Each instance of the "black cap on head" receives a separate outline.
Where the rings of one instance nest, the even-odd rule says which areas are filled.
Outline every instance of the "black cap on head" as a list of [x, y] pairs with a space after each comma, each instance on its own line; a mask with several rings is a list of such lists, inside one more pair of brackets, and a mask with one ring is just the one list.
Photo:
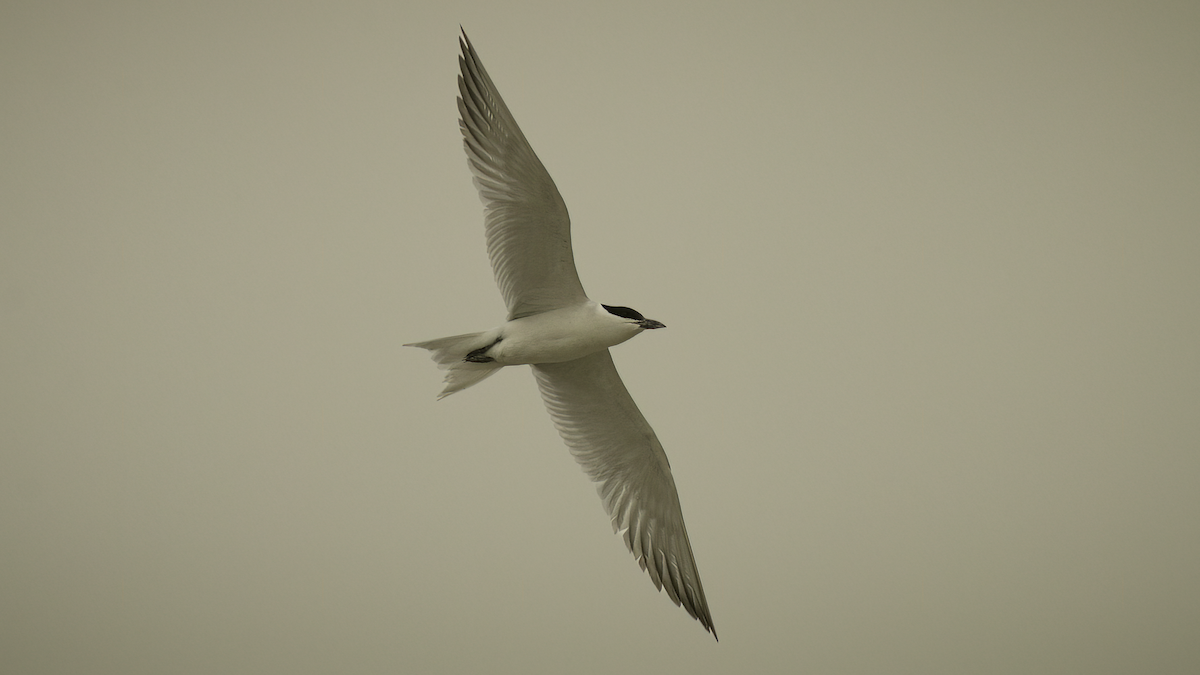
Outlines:
[[625, 318], [641, 321], [645, 319], [645, 318], [642, 314], [635, 310], [627, 307], [602, 305], [609, 313]]

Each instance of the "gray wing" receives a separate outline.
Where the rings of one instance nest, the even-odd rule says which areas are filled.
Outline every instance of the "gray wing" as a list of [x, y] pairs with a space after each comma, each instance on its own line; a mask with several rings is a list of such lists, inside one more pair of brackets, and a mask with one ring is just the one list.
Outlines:
[[564, 202], [550, 176], [522, 133], [464, 32], [461, 47], [458, 108], [465, 149], [476, 188], [485, 207], [485, 230], [488, 254], [497, 283], [512, 319], [583, 302], [586, 297], [576, 271], [571, 245], [569, 216]]
[[604, 350], [569, 362], [532, 365], [544, 401], [558, 431], [583, 469], [594, 480], [614, 527], [655, 585], [716, 636], [688, 536], [667, 457], [652, 428], [637, 407], [620, 379], [608, 350]]

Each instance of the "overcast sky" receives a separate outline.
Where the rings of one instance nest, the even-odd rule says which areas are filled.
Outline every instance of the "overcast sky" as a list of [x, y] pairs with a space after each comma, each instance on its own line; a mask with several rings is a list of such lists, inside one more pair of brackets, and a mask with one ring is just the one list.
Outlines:
[[[620, 673], [1200, 673], [1200, 3], [1182, 2], [403, 2], [243, 2], [4, 2], [0, 12], [0, 671], [25, 674]], [[635, 308], [668, 325], [613, 349], [625, 382], [668, 450], [720, 644], [654, 587], [612, 532], [595, 492], [554, 431], [527, 368], [515, 368], [439, 402], [441, 372], [407, 342], [490, 328], [505, 318], [483, 246], [481, 207], [469, 180], [455, 107], [459, 24], [463, 25], [572, 212], [576, 262], [592, 299]]]

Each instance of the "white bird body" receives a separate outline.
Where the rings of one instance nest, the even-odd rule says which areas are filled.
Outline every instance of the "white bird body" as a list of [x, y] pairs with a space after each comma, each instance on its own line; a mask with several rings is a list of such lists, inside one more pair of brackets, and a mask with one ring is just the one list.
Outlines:
[[461, 45], [458, 107], [468, 162], [485, 211], [485, 238], [495, 277], [509, 311], [507, 322], [489, 331], [453, 336], [407, 345], [426, 349], [446, 375], [440, 398], [473, 385], [507, 366], [530, 364], [554, 424], [583, 470], [594, 480], [613, 525], [654, 584], [716, 636], [688, 537], [667, 457], [652, 428], [636, 406], [617, 373], [608, 348], [623, 343], [643, 331], [664, 326], [630, 308], [599, 304], [586, 297], [574, 266], [568, 213], [558, 190], [517, 125], [464, 33]]
[[611, 314], [599, 304], [589, 300], [583, 303], [508, 321], [497, 329], [499, 342], [486, 353], [498, 363], [504, 365], [519, 365], [563, 362], [576, 359], [627, 341], [645, 329], [636, 322]]

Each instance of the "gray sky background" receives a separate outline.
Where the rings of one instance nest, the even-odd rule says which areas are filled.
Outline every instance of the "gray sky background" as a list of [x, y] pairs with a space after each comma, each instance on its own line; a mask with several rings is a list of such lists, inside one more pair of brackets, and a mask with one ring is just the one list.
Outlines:
[[[1200, 5], [1194, 2], [414, 3], [353, 0], [335, 3], [4, 2], [0, 14], [0, 667], [7, 673], [1132, 673], [1200, 673]], [[454, 97], [461, 22], [571, 208], [579, 272], [592, 298], [634, 307], [669, 326], [614, 349], [617, 367], [669, 453], [721, 643], [656, 591], [612, 532], [594, 491], [553, 430], [527, 369], [513, 369], [439, 403], [440, 372], [406, 342], [489, 328], [505, 315], [484, 254], [481, 213], [461, 148]]]

